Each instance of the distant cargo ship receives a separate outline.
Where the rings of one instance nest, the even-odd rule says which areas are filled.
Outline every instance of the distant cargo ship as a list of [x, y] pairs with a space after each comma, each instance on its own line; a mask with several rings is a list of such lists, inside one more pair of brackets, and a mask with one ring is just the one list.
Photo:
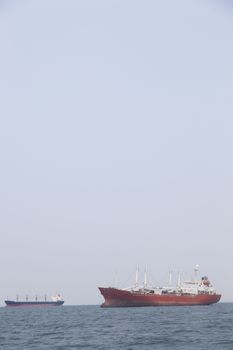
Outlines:
[[196, 266], [194, 270], [194, 278], [188, 281], [181, 283], [180, 276], [176, 287], [171, 285], [171, 277], [168, 286], [149, 288], [147, 284], [147, 278], [145, 274], [143, 287], [138, 285], [138, 271], [137, 269], [135, 285], [132, 287], [121, 289], [113, 287], [98, 287], [105, 300], [101, 307], [132, 307], [155, 306], [180, 306], [207, 305], [217, 303], [222, 296], [216, 292], [210, 282], [207, 276], [202, 277], [199, 281], [197, 278], [198, 267]]
[[44, 300], [38, 300], [36, 296], [35, 300], [29, 300], [27, 296], [26, 299], [27, 300], [19, 300], [19, 298], [16, 298], [16, 300], [5, 300], [6, 307], [7, 306], [11, 307], [30, 306], [60, 306], [64, 304], [64, 301], [58, 293], [56, 296], [52, 297], [52, 299], [48, 301], [46, 297], [45, 298]]

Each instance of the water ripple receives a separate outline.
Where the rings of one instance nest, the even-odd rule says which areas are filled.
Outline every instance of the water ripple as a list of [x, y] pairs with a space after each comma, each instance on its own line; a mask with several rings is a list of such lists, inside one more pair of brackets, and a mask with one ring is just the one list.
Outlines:
[[29, 308], [0, 308], [0, 349], [9, 350], [22, 350], [27, 349], [34, 350], [41, 350], [45, 349], [54, 350], [80, 349], [91, 350], [145, 350], [149, 349], [162, 350], [209, 350], [214, 348], [218, 350], [233, 350], [233, 303], [220, 303], [206, 307], [173, 307], [102, 309], [97, 306], [66, 306], [48, 309]]

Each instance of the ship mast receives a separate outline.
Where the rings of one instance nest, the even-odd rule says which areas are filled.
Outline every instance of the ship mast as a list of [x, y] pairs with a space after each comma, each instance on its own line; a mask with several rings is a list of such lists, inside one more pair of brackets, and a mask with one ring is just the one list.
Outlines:
[[136, 269], [135, 282], [135, 288], [139, 288], [138, 287], [139, 283], [138, 285], [139, 272], [139, 268], [137, 265]]
[[199, 265], [197, 264], [194, 269], [194, 282], [197, 282], [197, 277], [199, 269]]
[[145, 268], [144, 275], [144, 288], [148, 287], [147, 286], [147, 268]]
[[177, 284], [179, 288], [181, 285], [181, 274], [179, 270], [178, 275], [178, 283]]
[[169, 286], [172, 286], [172, 271], [169, 271]]

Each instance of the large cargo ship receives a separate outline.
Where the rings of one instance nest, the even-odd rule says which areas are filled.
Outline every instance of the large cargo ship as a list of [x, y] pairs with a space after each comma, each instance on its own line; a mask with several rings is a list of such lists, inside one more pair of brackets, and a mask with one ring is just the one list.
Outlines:
[[189, 281], [185, 281], [181, 283], [180, 276], [176, 286], [172, 286], [171, 279], [170, 276], [168, 285], [164, 287], [156, 287], [152, 288], [148, 286], [147, 282], [146, 273], [144, 278], [144, 282], [141, 287], [138, 283], [138, 269], [136, 273], [136, 280], [134, 286], [122, 289], [114, 287], [98, 287], [105, 300], [101, 307], [133, 307], [156, 306], [180, 306], [203, 305], [208, 305], [219, 302], [222, 294], [218, 294], [214, 289], [207, 276], [205, 276], [200, 279], [197, 278], [197, 274], [198, 268], [196, 267], [194, 271], [194, 277]]
[[56, 296], [52, 297], [52, 299], [51, 300], [47, 300], [46, 296], [44, 299], [45, 300], [38, 300], [37, 296], [35, 299], [36, 300], [29, 300], [27, 296], [26, 299], [27, 300], [19, 300], [18, 296], [16, 299], [17, 300], [5, 300], [6, 307], [7, 306], [11, 307], [30, 306], [60, 306], [64, 304], [64, 301], [58, 293]]

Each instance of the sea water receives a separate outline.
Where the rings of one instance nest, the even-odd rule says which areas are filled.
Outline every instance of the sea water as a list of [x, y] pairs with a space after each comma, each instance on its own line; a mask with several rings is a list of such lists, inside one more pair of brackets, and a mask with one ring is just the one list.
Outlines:
[[103, 309], [98, 306], [69, 306], [42, 308], [25, 307], [17, 308], [10, 308], [4, 307], [0, 308], [0, 350], [47, 349], [83, 349], [142, 350], [146, 349], [203, 350], [228, 350], [233, 350], [233, 303], [220, 303], [209, 306], [173, 307], [114, 308], [110, 309]]

